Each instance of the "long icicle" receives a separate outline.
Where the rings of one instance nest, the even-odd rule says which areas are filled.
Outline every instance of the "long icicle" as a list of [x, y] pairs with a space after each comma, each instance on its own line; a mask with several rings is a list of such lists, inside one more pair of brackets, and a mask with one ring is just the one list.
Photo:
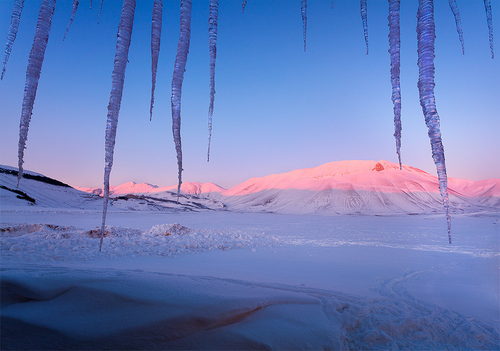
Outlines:
[[162, 24], [163, 0], [155, 0], [153, 6], [152, 18], [151, 39], [151, 52], [152, 64], [151, 68], [152, 74], [152, 86], [151, 90], [150, 113], [150, 121], [152, 120], [152, 116], [154, 103], [154, 97], [156, 81], [157, 69], [160, 47]]
[[178, 171], [178, 180], [177, 199], [179, 199], [180, 189], [182, 182], [182, 153], [180, 129], [181, 123], [181, 103], [182, 87], [187, 58], [189, 51], [191, 32], [191, 20], [192, 0], [181, 0], [180, 27], [180, 33], [176, 56], [172, 81], [171, 103], [172, 115], [172, 129], [177, 157]]
[[17, 187], [23, 174], [24, 152], [26, 145], [28, 131], [37, 90], [38, 83], [51, 27], [52, 18], [55, 8], [56, 0], [43, 0], [40, 9], [32, 48], [30, 52], [26, 74], [26, 78], [20, 123], [19, 141], [18, 148], [18, 168]]
[[464, 42], [463, 33], [461, 25], [461, 19], [457, 4], [456, 5], [456, 0], [449, 0], [449, 5], [451, 9], [455, 19], [456, 27], [457, 32], [459, 36], [459, 40], [461, 44], [462, 50], [462, 54], [464, 54]]
[[447, 178], [444, 151], [441, 137], [440, 126], [440, 119], [436, 109], [434, 90], [435, 85], [434, 80], [434, 56], [435, 29], [433, 0], [419, 0], [419, 4], [417, 16], [418, 61], [419, 73], [418, 87], [419, 91], [420, 102], [428, 129], [433, 159], [437, 169], [439, 183], [439, 187], [442, 198], [447, 220], [449, 244], [452, 244], [451, 233], [451, 218], [449, 212], [449, 201], [447, 185]]
[[107, 120], [105, 138], [105, 159], [104, 182], [104, 195], [103, 210], [100, 242], [99, 247], [99, 252], [101, 252], [104, 233], [109, 195], [109, 184], [110, 174], [113, 163], [113, 157], [119, 113], [122, 97], [123, 88], [127, 63], [136, 4], [136, 0], [124, 0], [121, 12], [121, 16], [118, 28], [114, 67], [112, 74], [112, 85], [108, 107]]
[[489, 39], [491, 55], [492, 59], [494, 58], [493, 37], [493, 33], [492, 14], [491, 4], [490, 0], [484, 0], [485, 9], [486, 13], [488, 29], [489, 33]]
[[242, 12], [243, 14], [246, 6], [247, 0], [243, 0], [242, 5]]
[[67, 33], [69, 29], [69, 28], [73, 22], [75, 15], [79, 5], [79, 0], [74, 0], [73, 2], [71, 14], [70, 20], [67, 26], [63, 37], [63, 41], [64, 41]]
[[366, 53], [368, 56], [368, 33], [367, 14], [367, 0], [360, 0], [360, 13], [361, 13], [363, 29], [364, 33], [364, 37], [366, 45]]
[[98, 18], [97, 22], [99, 25], [100, 16], [102, 11], [103, 3], [104, 0], [101, 0], [100, 3], [99, 11], [98, 14]]
[[307, 19], [307, 0], [301, 0], [301, 11], [303, 27], [303, 35], [304, 47], [304, 51], [306, 51], [306, 37]]
[[212, 120], [214, 107], [215, 89], [215, 65], [216, 61], [217, 39], [218, 13], [219, 0], [210, 0], [209, 13], [209, 47], [210, 69], [210, 101], [208, 115], [208, 140], [207, 159], [208, 163], [210, 159], [210, 151], [212, 131]]
[[14, 4], [14, 8], [11, 17], [11, 21], [8, 32], [4, 58], [2, 71], [1, 75], [0, 80], [3, 80], [6, 68], [7, 63], [9, 59], [13, 44], [16, 38], [21, 15], [23, 8], [24, 4], [24, 0], [16, 0]]
[[391, 65], [391, 75], [392, 97], [394, 116], [394, 134], [396, 145], [396, 150], [400, 167], [402, 170], [401, 151], [400, 153], [401, 143], [401, 133], [402, 129], [401, 118], [401, 101], [400, 78], [400, 0], [389, 0], [389, 14], [388, 18], [389, 22], [389, 49]]

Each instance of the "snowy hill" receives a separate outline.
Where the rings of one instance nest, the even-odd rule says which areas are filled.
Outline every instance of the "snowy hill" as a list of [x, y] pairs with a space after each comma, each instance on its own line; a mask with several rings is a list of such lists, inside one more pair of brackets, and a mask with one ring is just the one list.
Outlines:
[[[96, 188], [75, 188], [56, 180], [34, 172], [25, 171], [18, 189], [16, 185], [18, 172], [16, 168], [0, 165], [0, 192], [2, 209], [17, 207], [35, 206], [57, 208], [102, 209], [102, 189]], [[216, 190], [223, 189], [213, 184], [189, 183], [184, 187], [185, 191], [177, 199], [177, 187], [166, 187], [160, 188], [147, 183], [139, 184], [131, 182], [113, 188], [114, 196], [110, 197], [110, 211], [121, 210], [177, 211], [223, 210], [226, 206], [219, 201], [197, 196], [210, 189]]]
[[2, 209], [16, 207], [37, 206], [55, 208], [69, 208], [92, 209], [102, 208], [102, 201], [98, 196], [86, 193], [73, 188], [70, 186], [59, 181], [31, 171], [24, 171], [23, 176], [17, 188], [17, 178], [18, 172], [16, 168], [0, 165], [0, 201]]
[[[222, 193], [221, 200], [233, 210], [274, 212], [296, 214], [304, 213], [331, 214], [366, 213], [372, 214], [393, 213], [425, 213], [442, 211], [442, 203], [437, 178], [421, 170], [404, 165], [401, 171], [398, 164], [382, 160], [380, 161], [340, 161], [328, 163], [314, 168], [300, 169], [285, 173], [269, 175], [261, 178], [252, 178]], [[500, 207], [500, 178], [475, 182], [467, 180], [450, 178], [449, 185], [451, 212], [498, 211]]]

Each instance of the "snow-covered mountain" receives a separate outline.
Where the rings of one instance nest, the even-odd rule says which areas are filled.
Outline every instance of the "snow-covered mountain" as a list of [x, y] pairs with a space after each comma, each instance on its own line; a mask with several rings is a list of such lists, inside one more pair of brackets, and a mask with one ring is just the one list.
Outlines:
[[[406, 213], [410, 214], [443, 212], [442, 201], [436, 176], [406, 165], [400, 170], [398, 164], [381, 160], [377, 161], [336, 161], [312, 168], [300, 169], [285, 173], [250, 179], [228, 190], [212, 183], [187, 182], [182, 184], [180, 197], [177, 199], [177, 186], [160, 187], [146, 183], [139, 184], [132, 182], [110, 187], [112, 209], [123, 210], [181, 210], [229, 210], [255, 212], [271, 212], [297, 214], [305, 213], [331, 215], [338, 214], [379, 214]], [[17, 170], [0, 165], [2, 207], [17, 204], [28, 205], [34, 199], [37, 205], [52, 207], [99, 208], [102, 204], [102, 188], [72, 188], [57, 181], [29, 171], [17, 190], [15, 186]], [[500, 213], [500, 179], [477, 181], [448, 178], [451, 213], [486, 211]]]
[[[325, 214], [358, 213], [426, 213], [443, 211], [442, 202], [437, 177], [415, 168], [404, 165], [401, 171], [398, 164], [382, 160], [380, 161], [340, 161], [328, 163], [314, 168], [300, 169], [285, 173], [269, 175], [261, 178], [252, 178], [222, 193], [220, 198], [230, 209], [248, 211], [258, 211], [288, 213], [310, 213]], [[452, 212], [491, 211], [500, 211], [500, 178], [476, 182], [467, 180], [450, 178], [448, 182]]]

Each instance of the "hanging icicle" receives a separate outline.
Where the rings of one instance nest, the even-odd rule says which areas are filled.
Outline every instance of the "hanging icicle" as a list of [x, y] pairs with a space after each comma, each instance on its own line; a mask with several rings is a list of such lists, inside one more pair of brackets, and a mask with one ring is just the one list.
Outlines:
[[459, 40], [461, 44], [462, 50], [462, 54], [464, 54], [464, 43], [463, 32], [461, 26], [461, 20], [460, 15], [457, 4], [456, 5], [456, 0], [449, 0], [449, 5], [451, 9], [455, 19], [456, 27], [457, 32], [459, 36]]
[[304, 47], [304, 51], [306, 51], [306, 36], [307, 18], [307, 0], [301, 0], [301, 11], [303, 26], [303, 35]]
[[366, 45], [366, 53], [368, 56], [368, 34], [367, 15], [367, 0], [360, 0], [360, 11], [362, 19], [363, 30], [364, 32], [364, 37]]
[[212, 129], [212, 120], [214, 107], [215, 87], [215, 65], [216, 61], [217, 39], [218, 13], [219, 0], [210, 0], [209, 13], [209, 46], [210, 68], [210, 100], [208, 116], [208, 140], [207, 159], [208, 163], [210, 159], [210, 152]]
[[9, 59], [13, 44], [16, 38], [17, 33], [21, 15], [23, 8], [24, 4], [24, 0], [16, 0], [14, 4], [14, 8], [11, 17], [11, 21], [8, 32], [4, 58], [2, 71], [1, 75], [0, 80], [3, 80], [6, 68], [7, 63]]
[[247, 0], [243, 0], [242, 5], [242, 12], [243, 14], [246, 6]]
[[98, 18], [97, 22], [99, 25], [100, 16], [102, 11], [103, 3], [104, 0], [101, 0], [100, 3], [99, 11], [98, 14]]
[[491, 4], [490, 0], [484, 0], [485, 9], [486, 13], [488, 29], [489, 33], [489, 39], [491, 55], [492, 59], [494, 58], [493, 37], [493, 33], [492, 14]]
[[401, 151], [400, 153], [401, 143], [401, 133], [402, 129], [401, 120], [401, 102], [400, 79], [400, 0], [389, 0], [389, 14], [388, 18], [389, 22], [389, 49], [391, 64], [391, 74], [392, 96], [394, 115], [394, 135], [396, 143], [396, 150], [400, 167], [402, 170]]
[[444, 151], [441, 137], [440, 126], [440, 119], [436, 109], [434, 90], [434, 74], [435, 70], [434, 65], [434, 53], [435, 31], [433, 0], [419, 0], [419, 4], [417, 16], [418, 61], [419, 73], [418, 87], [419, 91], [420, 102], [428, 129], [432, 152], [432, 156], [437, 169], [440, 190], [447, 219], [449, 244], [451, 244], [451, 218], [449, 212], [449, 201], [447, 185], [447, 178]]
[[64, 41], [67, 33], [69, 29], [69, 28], [73, 22], [77, 9], [79, 5], [79, 0], [74, 0], [73, 2], [71, 14], [70, 20], [67, 26], [63, 37], [63, 41]]
[[124, 0], [123, 3], [120, 20], [118, 28], [116, 49], [114, 63], [114, 68], [112, 74], [112, 85], [108, 107], [107, 121], [105, 137], [105, 159], [104, 182], [104, 196], [102, 221], [99, 251], [101, 251], [103, 239], [109, 196], [109, 184], [110, 174], [113, 163], [113, 157], [119, 113], [120, 109], [126, 68], [131, 37], [136, 4], [136, 0]]
[[152, 87], [151, 91], [150, 112], [150, 121], [152, 120], [152, 116], [154, 101], [155, 86], [156, 82], [157, 68], [160, 47], [162, 24], [163, 0], [155, 0], [153, 6], [152, 20], [151, 37], [151, 50], [152, 64], [151, 68], [152, 74]]
[[51, 27], [52, 17], [54, 12], [56, 0], [43, 0], [40, 9], [32, 48], [29, 56], [26, 74], [26, 78], [20, 123], [19, 141], [18, 150], [18, 169], [17, 187], [23, 174], [24, 152], [26, 145], [28, 131], [37, 90], [38, 83]]
[[187, 58], [189, 51], [191, 31], [191, 18], [192, 0], [181, 0], [180, 29], [179, 39], [174, 67], [172, 82], [171, 102], [172, 114], [172, 128], [177, 157], [178, 171], [178, 199], [179, 197], [182, 180], [182, 154], [180, 128], [181, 122], [181, 118], [180, 114], [181, 110], [181, 101], [182, 87]]

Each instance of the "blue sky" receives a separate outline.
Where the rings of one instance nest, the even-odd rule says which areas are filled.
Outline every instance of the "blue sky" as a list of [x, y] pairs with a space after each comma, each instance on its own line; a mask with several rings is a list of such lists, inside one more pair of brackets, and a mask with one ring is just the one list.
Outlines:
[[[308, 1], [307, 52], [303, 51], [300, 0], [249, 0], [242, 15], [240, 0], [220, 0], [215, 104], [211, 161], [206, 163], [207, 117], [209, 98], [208, 33], [208, 0], [193, 0], [191, 45], [182, 95], [182, 135], [184, 162], [183, 181], [214, 182], [227, 189], [249, 178], [314, 166], [337, 160], [387, 160], [396, 162], [388, 51], [387, 0], [368, 0], [368, 18], [370, 53], [366, 55], [358, 0], [334, 0], [333, 10], [330, 0]], [[58, 1], [32, 117], [25, 156], [25, 168], [53, 177], [75, 186], [102, 186], [104, 163], [104, 136], [121, 0], [105, 0], [100, 21], [97, 25], [98, 0], [89, 11], [89, 1], [82, 1], [64, 43], [62, 39], [70, 16], [71, 1]], [[449, 176], [476, 180], [500, 177], [500, 98], [500, 66], [498, 58], [491, 60], [483, 1], [458, 0], [465, 40], [465, 56], [461, 52], [453, 16], [446, 0], [435, 0], [436, 35], [436, 98]], [[111, 184], [116, 185], [129, 181], [166, 185], [176, 185], [177, 168], [171, 130], [170, 87], [179, 32], [179, 1], [165, 0], [162, 37], [153, 120], [149, 122], [149, 104], [151, 84], [150, 57], [151, 1], [138, 1], [118, 128]], [[416, 16], [418, 1], [404, 1], [401, 10], [402, 74], [402, 158], [404, 163], [435, 174], [426, 127], [419, 102], [417, 89]], [[32, 43], [40, 1], [26, 1], [19, 29], [4, 79], [0, 84], [1, 125], [0, 136], [0, 163], [16, 167], [19, 123], [27, 62]], [[0, 5], [0, 40], [5, 40], [14, 1], [1, 0]], [[498, 33], [500, 1], [492, 0], [493, 24]]]

